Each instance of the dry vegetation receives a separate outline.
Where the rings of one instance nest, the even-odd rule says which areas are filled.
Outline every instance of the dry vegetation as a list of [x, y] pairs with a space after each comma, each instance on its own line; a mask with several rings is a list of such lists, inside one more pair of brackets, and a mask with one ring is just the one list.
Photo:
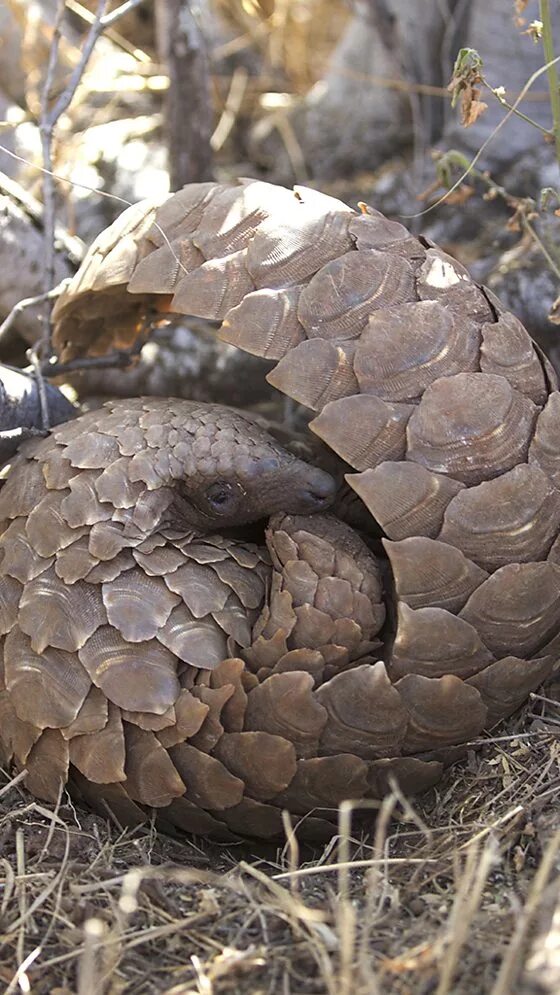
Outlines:
[[554, 995], [560, 979], [560, 891], [558, 885], [560, 838], [555, 800], [560, 784], [559, 706], [535, 695], [523, 714], [449, 772], [439, 788], [413, 804], [392, 795], [372, 817], [372, 831], [348, 832], [349, 811], [340, 812], [340, 832], [323, 851], [298, 850], [296, 842], [277, 848], [250, 843], [236, 848], [215, 846], [201, 839], [174, 840], [152, 831], [125, 832], [63, 799], [56, 812], [31, 799], [16, 778], [2, 788], [0, 829], [2, 852], [1, 955], [0, 976], [7, 992], [107, 995], [120, 992], [213, 995], [235, 993], [298, 995], [374, 995], [435, 993], [439, 995]]

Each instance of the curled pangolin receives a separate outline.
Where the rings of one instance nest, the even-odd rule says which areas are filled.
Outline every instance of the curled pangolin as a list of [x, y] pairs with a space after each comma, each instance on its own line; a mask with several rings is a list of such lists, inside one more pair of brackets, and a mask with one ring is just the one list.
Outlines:
[[[69, 289], [57, 302], [55, 341], [63, 359], [133, 343], [147, 314], [171, 310], [221, 320], [220, 336], [248, 351], [280, 361], [268, 378], [274, 385], [318, 413], [310, 426], [353, 470], [346, 478], [369, 512], [372, 534], [382, 532], [387, 580], [383, 591], [379, 564], [362, 540], [334, 517], [315, 512], [333, 496], [329, 477], [288, 458], [271, 439], [253, 447], [252, 482], [228, 518], [200, 501], [201, 488], [226, 504], [240, 494], [231, 482], [238, 438], [226, 425], [241, 416], [224, 412], [222, 464], [205, 432], [191, 427], [208, 409], [175, 401], [125, 401], [56, 429], [49, 440], [29, 445], [0, 496], [1, 513], [11, 521], [0, 542], [5, 675], [0, 731], [5, 753], [28, 767], [31, 791], [52, 799], [67, 778], [93, 803], [106, 805], [122, 823], [138, 821], [152, 805], [162, 821], [196, 832], [273, 836], [282, 832], [282, 807], [299, 816], [308, 835], [327, 834], [342, 798], [379, 798], [393, 775], [408, 792], [433, 785], [453, 750], [514, 711], [553, 669], [560, 643], [560, 399], [553, 371], [519, 322], [440, 250], [375, 212], [358, 213], [311, 190], [294, 193], [254, 181], [188, 186], [161, 205], [138, 204], [99, 237]], [[271, 514], [266, 550], [211, 530]], [[244, 460], [257, 428], [245, 418]]]

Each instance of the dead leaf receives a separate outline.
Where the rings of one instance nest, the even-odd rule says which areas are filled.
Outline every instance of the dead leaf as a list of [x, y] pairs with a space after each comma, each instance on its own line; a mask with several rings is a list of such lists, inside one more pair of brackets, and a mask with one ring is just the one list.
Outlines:
[[468, 127], [475, 123], [479, 116], [487, 109], [488, 105], [483, 101], [479, 99], [480, 95], [480, 89], [476, 87], [467, 87], [463, 93], [461, 100], [461, 123], [464, 127]]
[[560, 296], [554, 300], [548, 316], [548, 320], [555, 324], [560, 324]]
[[448, 88], [452, 96], [452, 107], [460, 100], [461, 123], [465, 127], [470, 127], [487, 108], [487, 104], [480, 99], [480, 89], [479, 84], [483, 82], [482, 71], [483, 65], [482, 60], [476, 50], [469, 48], [461, 48], [455, 62], [453, 73]]

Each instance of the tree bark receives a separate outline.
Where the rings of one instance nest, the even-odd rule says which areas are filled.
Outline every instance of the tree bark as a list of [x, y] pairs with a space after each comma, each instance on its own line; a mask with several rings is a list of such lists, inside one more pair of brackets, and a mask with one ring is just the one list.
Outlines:
[[166, 123], [171, 191], [175, 190], [187, 183], [211, 179], [212, 173], [212, 152], [210, 142], [212, 131], [212, 111], [208, 59], [204, 38], [198, 24], [201, 0], [156, 0], [156, 22], [159, 56], [168, 68], [169, 86], [166, 103]]

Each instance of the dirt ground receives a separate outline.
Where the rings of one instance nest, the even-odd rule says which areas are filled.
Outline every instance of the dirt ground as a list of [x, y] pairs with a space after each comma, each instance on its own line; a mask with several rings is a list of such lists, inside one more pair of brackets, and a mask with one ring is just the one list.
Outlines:
[[7, 993], [106, 995], [128, 992], [138, 995], [401, 995], [552, 995], [560, 989], [560, 827], [557, 798], [560, 781], [560, 708], [554, 698], [534, 695], [524, 711], [486, 742], [474, 744], [466, 759], [450, 769], [439, 787], [413, 802], [391, 795], [372, 816], [371, 825], [349, 828], [350, 812], [340, 812], [340, 831], [321, 852], [299, 849], [297, 844], [218, 846], [199, 838], [171, 839], [150, 828], [126, 833], [64, 799], [56, 812], [32, 800], [18, 779], [4, 781], [0, 797], [1, 931], [0, 977]]

